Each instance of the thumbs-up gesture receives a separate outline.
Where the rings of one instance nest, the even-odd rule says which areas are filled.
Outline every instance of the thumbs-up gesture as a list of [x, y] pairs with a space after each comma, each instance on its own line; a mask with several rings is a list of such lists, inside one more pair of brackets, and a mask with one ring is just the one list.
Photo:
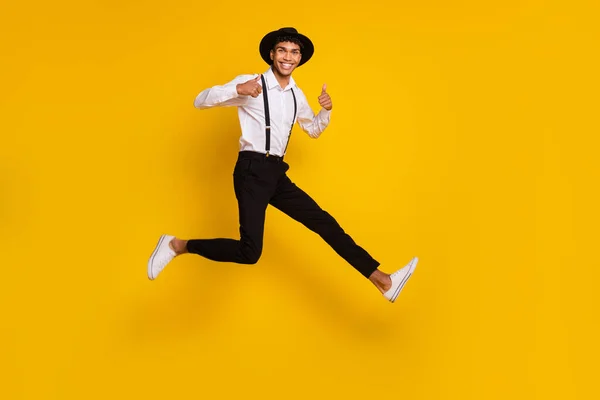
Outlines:
[[239, 95], [249, 95], [255, 98], [262, 92], [262, 87], [260, 81], [261, 75], [256, 76], [258, 77], [249, 80], [243, 83], [236, 86], [237, 91]]
[[332, 108], [332, 102], [330, 97], [328, 93], [326, 92], [327, 86], [325, 83], [322, 88], [322, 92], [318, 98], [319, 102], [320, 105], [327, 110], [331, 110]]

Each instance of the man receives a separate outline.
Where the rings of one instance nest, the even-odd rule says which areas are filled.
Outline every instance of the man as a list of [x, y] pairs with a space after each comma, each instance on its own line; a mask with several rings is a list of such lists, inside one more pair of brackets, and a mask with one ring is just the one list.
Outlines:
[[222, 238], [183, 240], [170, 235], [162, 235], [148, 262], [148, 276], [152, 281], [174, 257], [186, 253], [197, 254], [213, 261], [246, 264], [255, 264], [261, 257], [266, 207], [270, 204], [319, 235], [343, 258], [365, 277], [371, 281], [389, 302], [394, 302], [415, 269], [418, 259], [414, 258], [403, 268], [390, 275], [379, 270], [379, 264], [344, 231], [332, 216], [320, 208], [312, 198], [294, 184], [286, 174], [290, 166], [283, 160], [295, 121], [311, 137], [318, 138], [329, 124], [332, 107], [332, 102], [324, 84], [318, 100], [322, 108], [316, 116], [311, 109], [304, 94], [291, 76], [294, 69], [306, 63], [314, 54], [314, 46], [310, 39], [293, 28], [283, 28], [265, 35], [259, 46], [260, 55], [270, 67], [263, 75], [240, 75], [227, 84], [206, 89], [197, 96], [194, 103], [196, 108], [203, 109], [221, 106], [237, 106], [241, 128], [240, 151], [233, 171], [235, 192], [239, 210], [240, 240]]

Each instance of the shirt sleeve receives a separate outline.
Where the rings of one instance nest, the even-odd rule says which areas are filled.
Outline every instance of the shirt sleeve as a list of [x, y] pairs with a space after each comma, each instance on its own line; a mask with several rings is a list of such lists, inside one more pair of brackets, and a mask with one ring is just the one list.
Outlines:
[[199, 109], [206, 109], [214, 107], [241, 106], [245, 105], [248, 101], [250, 96], [243, 96], [238, 94], [236, 86], [258, 76], [259, 75], [240, 75], [231, 81], [223, 85], [220, 85], [205, 89], [197, 95], [194, 101], [194, 106]]
[[331, 110], [327, 110], [323, 108], [315, 115], [308, 102], [303, 92], [299, 88], [298, 105], [298, 114], [297, 121], [301, 128], [312, 138], [318, 138], [330, 123]]

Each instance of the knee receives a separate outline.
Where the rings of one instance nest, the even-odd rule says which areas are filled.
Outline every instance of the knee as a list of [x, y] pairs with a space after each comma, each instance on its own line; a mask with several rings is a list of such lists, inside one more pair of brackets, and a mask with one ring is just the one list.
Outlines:
[[249, 250], [251, 251], [247, 251], [243, 252], [242, 263], [252, 265], [257, 264], [261, 256], [261, 250]]
[[245, 264], [252, 265], [257, 264], [260, 258], [260, 255], [254, 255], [247, 257], [245, 261]]

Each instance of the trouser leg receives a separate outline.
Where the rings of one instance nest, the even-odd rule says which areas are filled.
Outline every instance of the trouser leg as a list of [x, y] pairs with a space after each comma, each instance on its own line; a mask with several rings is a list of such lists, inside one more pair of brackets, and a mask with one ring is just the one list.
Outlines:
[[211, 239], [197, 239], [189, 240], [187, 246], [188, 252], [200, 255], [210, 260], [222, 262], [231, 262], [243, 264], [253, 264], [258, 261], [262, 253], [266, 208], [275, 186], [270, 183], [269, 175], [271, 171], [267, 168], [259, 168], [258, 161], [247, 158], [239, 158], [234, 169], [234, 189], [238, 204], [240, 239], [217, 238]]
[[346, 233], [339, 224], [329, 213], [325, 211], [306, 193], [292, 182], [286, 174], [280, 178], [274, 196], [270, 199], [270, 204], [319, 235], [344, 259], [363, 275], [368, 278], [378, 267], [380, 263], [375, 260]]

